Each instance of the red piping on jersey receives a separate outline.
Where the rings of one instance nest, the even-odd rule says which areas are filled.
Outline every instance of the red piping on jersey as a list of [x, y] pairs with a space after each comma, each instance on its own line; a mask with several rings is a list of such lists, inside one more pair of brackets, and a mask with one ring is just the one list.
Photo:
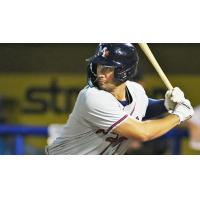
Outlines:
[[110, 127], [108, 129], [106, 132], [106, 134], [111, 130], [117, 125], [122, 122], [122, 121], [128, 117], [128, 114], [126, 115], [119, 120]]
[[130, 115], [132, 115], [135, 109], [136, 105], [136, 102], [134, 106], [134, 107]]

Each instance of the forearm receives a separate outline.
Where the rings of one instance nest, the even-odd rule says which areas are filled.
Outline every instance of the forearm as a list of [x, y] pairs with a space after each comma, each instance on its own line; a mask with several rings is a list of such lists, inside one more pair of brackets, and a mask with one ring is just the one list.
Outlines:
[[147, 140], [151, 140], [159, 137], [163, 135], [173, 128], [179, 124], [180, 120], [178, 116], [169, 114], [171, 115], [169, 115], [161, 119], [153, 120], [144, 121], [143, 124], [146, 131], [147, 136]]
[[144, 121], [142, 122], [132, 118], [130, 118], [125, 121], [119, 126], [114, 129], [114, 132], [120, 135], [129, 138], [133, 138], [142, 141], [146, 141], [154, 139], [163, 135], [171, 129], [178, 125], [180, 121], [179, 117], [171, 114], [161, 119], [157, 119]]
[[151, 120], [142, 121], [142, 122], [131, 117], [130, 117], [114, 129], [113, 128], [114, 132], [120, 135], [128, 138], [128, 137], [136, 139], [142, 141], [147, 141], [160, 137], [179, 124], [179, 123], [189, 119], [193, 114], [194, 112], [189, 100], [185, 100], [183, 103], [177, 104], [175, 109], [172, 114], [170, 114], [164, 118]]

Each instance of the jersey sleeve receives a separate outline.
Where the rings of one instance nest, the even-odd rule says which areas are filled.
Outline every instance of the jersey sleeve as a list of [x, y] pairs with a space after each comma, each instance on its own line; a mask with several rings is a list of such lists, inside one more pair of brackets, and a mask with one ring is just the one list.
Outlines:
[[101, 129], [105, 130], [106, 133], [110, 132], [112, 129], [116, 127], [129, 117], [129, 115], [124, 111], [123, 111], [118, 102], [111, 94], [103, 91], [97, 91], [93, 94], [91, 94], [87, 96], [85, 103], [84, 116], [83, 116], [90, 126], [91, 125], [97, 128], [97, 129]]
[[148, 105], [146, 112], [146, 114], [144, 118], [142, 119], [145, 120], [146, 120], [161, 116], [162, 115], [167, 112], [167, 110], [164, 105], [164, 100], [160, 99], [161, 100], [157, 100], [149, 98]]

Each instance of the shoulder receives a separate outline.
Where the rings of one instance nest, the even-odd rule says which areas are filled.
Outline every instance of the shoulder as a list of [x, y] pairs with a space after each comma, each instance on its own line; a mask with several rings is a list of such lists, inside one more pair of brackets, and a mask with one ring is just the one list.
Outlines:
[[129, 81], [127, 81], [126, 84], [128, 88], [130, 93], [131, 93], [132, 97], [137, 99], [139, 103], [140, 101], [144, 102], [145, 106], [148, 102], [148, 97], [143, 87], [139, 84], [135, 82]]
[[146, 93], [143, 87], [138, 83], [131, 81], [127, 81], [126, 84], [129, 89], [130, 90], [138, 93], [145, 94], [146, 94]]
[[88, 106], [107, 105], [113, 104], [116, 100], [114, 96], [110, 93], [103, 90], [99, 90], [98, 88], [94, 87], [85, 87], [80, 93], [80, 98], [84, 101], [84, 105]]
[[92, 99], [99, 97], [106, 98], [110, 98], [112, 95], [110, 93], [103, 90], [99, 90], [99, 89], [95, 87], [91, 87], [87, 86], [80, 92], [80, 95], [85, 97], [85, 98], [89, 100]]

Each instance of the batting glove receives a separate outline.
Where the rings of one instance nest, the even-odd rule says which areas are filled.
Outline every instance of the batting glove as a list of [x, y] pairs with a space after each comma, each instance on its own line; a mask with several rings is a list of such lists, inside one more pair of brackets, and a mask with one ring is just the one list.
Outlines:
[[174, 110], [178, 102], [179, 103], [180, 103], [184, 101], [185, 99], [183, 91], [180, 88], [176, 87], [171, 90], [168, 90], [165, 95], [165, 100], [164, 104], [166, 108], [168, 111], [173, 110]]
[[173, 111], [169, 111], [169, 113], [177, 115], [180, 119], [180, 123], [189, 119], [193, 116], [194, 112], [193, 107], [191, 105], [190, 101], [186, 99], [183, 102], [179, 103], [178, 102], [174, 110]]

